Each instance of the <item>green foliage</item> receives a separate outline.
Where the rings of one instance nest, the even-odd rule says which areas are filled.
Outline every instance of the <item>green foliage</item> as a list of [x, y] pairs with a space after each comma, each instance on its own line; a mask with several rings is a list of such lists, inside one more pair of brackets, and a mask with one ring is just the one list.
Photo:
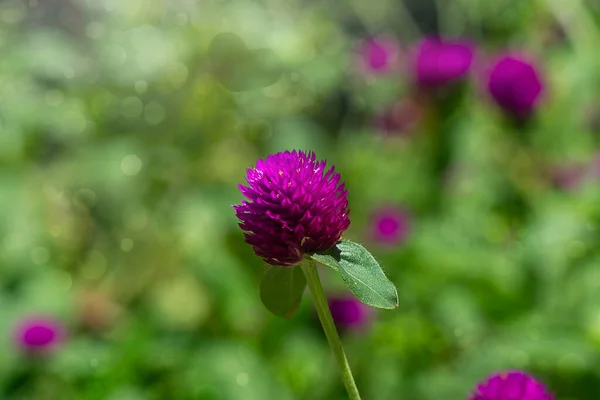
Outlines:
[[214, 37], [210, 44], [209, 51], [209, 55], [214, 73], [221, 83], [228, 89], [234, 92], [241, 92], [249, 90], [263, 88], [272, 85], [277, 82], [281, 75], [278, 64], [273, 51], [269, 49], [264, 49], [248, 50], [241, 38], [231, 33], [220, 33]]
[[307, 284], [306, 280], [301, 268], [297, 266], [288, 267], [268, 266], [263, 275], [260, 285], [260, 295], [262, 302], [268, 310], [279, 317], [290, 318], [295, 312], [300, 304], [304, 292]]
[[[368, 3], [323, 1], [253, 2], [234, 0], [227, 2], [122, 0], [0, 1], [0, 384], [1, 400], [283, 399], [332, 400], [345, 398], [328, 347], [307, 295], [291, 320], [276, 318], [260, 303], [261, 261], [244, 241], [231, 206], [242, 199], [237, 187], [248, 167], [269, 153], [294, 148], [310, 149], [336, 166], [348, 188], [352, 223], [344, 237], [366, 245], [397, 290], [398, 300], [386, 280], [385, 305], [398, 306], [394, 312], [373, 310], [373, 324], [342, 338], [362, 393], [366, 399], [464, 399], [477, 381], [494, 370], [524, 368], [545, 381], [559, 400], [595, 399], [600, 391], [599, 357], [600, 341], [600, 182], [595, 158], [600, 146], [598, 47], [600, 8], [583, 1], [420, 1]], [[505, 48], [531, 54], [541, 66], [546, 84], [543, 102], [526, 127], [505, 120], [485, 93], [486, 62]], [[415, 89], [410, 68], [411, 45], [424, 34], [474, 38], [478, 47], [477, 67], [460, 92], [444, 91], [435, 97]], [[37, 314], [51, 315], [65, 323], [70, 334], [59, 352], [31, 363], [15, 344], [12, 329], [22, 317]], [[396, 37], [400, 46], [399, 67], [389, 75], [365, 74], [357, 64], [356, 44], [370, 34], [383, 32]], [[391, 246], [372, 239], [372, 211], [387, 205], [401, 206], [411, 211], [411, 229], [406, 241]], [[397, 100], [411, 100], [419, 117], [412, 128], [386, 137], [373, 125], [372, 117]], [[337, 273], [321, 273], [327, 293], [344, 292], [354, 270], [329, 254]], [[291, 311], [299, 299], [300, 286], [271, 305]], [[577, 166], [574, 182], [564, 186], [554, 173], [563, 166]], [[225, 33], [236, 40], [216, 56], [213, 41]]]
[[340, 275], [346, 285], [360, 301], [370, 306], [385, 309], [395, 309], [398, 305], [398, 296], [397, 291], [394, 285], [387, 277], [375, 259], [364, 247], [357, 243], [346, 240], [341, 240], [332, 248], [326, 252], [321, 254], [311, 254], [310, 257], [316, 261], [331, 268]]

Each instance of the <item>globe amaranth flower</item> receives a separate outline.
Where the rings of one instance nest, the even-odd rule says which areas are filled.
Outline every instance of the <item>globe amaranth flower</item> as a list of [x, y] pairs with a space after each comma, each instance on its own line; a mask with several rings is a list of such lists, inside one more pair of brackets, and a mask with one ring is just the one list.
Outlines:
[[544, 385], [531, 376], [521, 371], [509, 371], [495, 374], [489, 377], [483, 382], [478, 385], [474, 393], [469, 398], [469, 400], [553, 400], [554, 398]]
[[376, 242], [383, 245], [397, 245], [403, 243], [407, 238], [410, 232], [410, 216], [408, 212], [402, 208], [394, 206], [384, 206], [374, 211], [371, 216], [370, 221], [370, 230], [371, 238]]
[[474, 58], [474, 47], [467, 43], [462, 41], [445, 41], [436, 37], [427, 37], [421, 42], [417, 48], [415, 58], [415, 75], [417, 83], [423, 87], [438, 87], [460, 79], [466, 76], [470, 69]]
[[258, 160], [256, 166], [247, 170], [247, 186], [240, 185], [239, 189], [247, 199], [234, 207], [247, 243], [253, 246], [254, 252], [271, 265], [289, 266], [298, 264], [305, 253], [317, 253], [326, 251], [336, 244], [350, 224], [347, 196], [347, 192], [339, 174], [335, 172], [335, 168], [326, 169], [326, 161], [317, 161], [314, 153], [293, 150], [270, 155], [264, 160]]
[[376, 74], [389, 72], [396, 67], [399, 53], [399, 46], [393, 39], [383, 36], [378, 36], [360, 42], [358, 47], [359, 65], [361, 70], [366, 73]]
[[334, 321], [338, 329], [342, 331], [357, 330], [367, 326], [371, 319], [372, 310], [368, 306], [364, 304], [351, 294], [345, 295], [332, 295], [328, 297], [328, 303]]
[[65, 329], [61, 323], [49, 317], [29, 317], [20, 321], [16, 326], [14, 331], [14, 335], [17, 345], [27, 352], [40, 353], [52, 350], [59, 346], [63, 341], [65, 337]]
[[491, 70], [488, 81], [488, 89], [490, 94], [496, 103], [504, 110], [518, 117], [525, 117], [531, 114], [539, 100], [543, 90], [543, 84], [540, 75], [534, 66], [532, 62], [522, 57], [507, 55], [496, 61]]

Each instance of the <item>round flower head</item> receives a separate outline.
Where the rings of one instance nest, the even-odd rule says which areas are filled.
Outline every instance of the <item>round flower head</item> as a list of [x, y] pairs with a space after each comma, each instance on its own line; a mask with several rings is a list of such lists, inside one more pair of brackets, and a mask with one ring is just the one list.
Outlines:
[[410, 219], [409, 215], [405, 210], [395, 207], [386, 207], [378, 209], [374, 212], [371, 218], [371, 235], [373, 239], [380, 244], [389, 245], [395, 245], [400, 244], [406, 240], [410, 231]]
[[293, 150], [270, 155], [265, 160], [259, 159], [255, 167], [247, 170], [248, 187], [240, 185], [239, 189], [248, 200], [234, 207], [237, 216], [241, 221], [239, 225], [245, 233], [246, 242], [252, 245], [256, 254], [272, 265], [290, 266], [298, 264], [305, 253], [317, 253], [326, 251], [336, 244], [350, 224], [347, 195], [339, 174], [335, 173], [334, 167], [326, 171], [326, 161], [316, 161], [316, 154]]
[[441, 86], [464, 77], [468, 72], [473, 61], [473, 47], [464, 42], [454, 41], [443, 41], [435, 37], [427, 37], [417, 48], [415, 60], [415, 72], [417, 83], [422, 86], [427, 87], [436, 87]]
[[371, 73], [384, 73], [390, 71], [395, 67], [398, 57], [399, 50], [396, 42], [392, 39], [385, 37], [377, 37], [365, 40], [359, 44], [358, 50], [360, 67], [364, 72]]
[[504, 56], [497, 61], [492, 68], [488, 82], [488, 89], [490, 94], [498, 105], [506, 111], [518, 117], [525, 117], [531, 113], [539, 99], [543, 89], [541, 78], [532, 63], [522, 58], [511, 56]]
[[63, 326], [57, 321], [46, 317], [31, 317], [20, 321], [17, 325], [14, 333], [17, 344], [26, 351], [35, 353], [44, 352], [54, 349], [61, 343], [64, 338], [65, 334]]
[[369, 307], [361, 302], [352, 295], [349, 294], [344, 296], [330, 296], [328, 302], [333, 319], [339, 330], [355, 330], [366, 326], [370, 322], [371, 311]]
[[526, 373], [519, 371], [510, 371], [492, 375], [485, 381], [479, 384], [469, 400], [552, 400], [555, 398], [548, 391], [544, 385]]

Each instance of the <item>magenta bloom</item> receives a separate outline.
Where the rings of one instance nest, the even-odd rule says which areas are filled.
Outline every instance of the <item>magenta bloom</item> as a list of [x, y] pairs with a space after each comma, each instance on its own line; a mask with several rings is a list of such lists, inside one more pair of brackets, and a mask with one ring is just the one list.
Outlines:
[[352, 295], [351, 294], [343, 296], [330, 296], [328, 301], [330, 310], [334, 321], [339, 330], [354, 330], [366, 326], [370, 320], [371, 312], [370, 308]]
[[397, 60], [399, 51], [397, 43], [392, 39], [384, 37], [376, 37], [361, 42], [358, 50], [360, 58], [360, 63], [362, 68], [365, 72], [376, 73], [381, 73], [388, 72], [395, 67]]
[[316, 154], [293, 150], [270, 155], [265, 160], [259, 159], [255, 167], [247, 170], [248, 187], [240, 185], [239, 189], [248, 200], [234, 207], [237, 216], [241, 221], [239, 225], [245, 233], [246, 242], [252, 245], [256, 254], [272, 265], [290, 266], [298, 264], [305, 253], [317, 253], [326, 251], [335, 245], [341, 238], [342, 234], [350, 225], [347, 194], [339, 174], [335, 173], [334, 167], [326, 171], [326, 161], [316, 161]]
[[57, 347], [63, 340], [65, 336], [65, 332], [64, 328], [58, 321], [45, 317], [32, 317], [23, 320], [17, 324], [14, 334], [17, 344], [26, 351], [38, 353], [51, 350]]
[[444, 41], [435, 37], [428, 37], [418, 46], [415, 59], [415, 73], [418, 84], [424, 87], [438, 87], [465, 77], [469, 70], [473, 62], [474, 52], [473, 47], [465, 42], [455, 41]]
[[554, 400], [553, 395], [548, 391], [544, 385], [526, 373], [519, 371], [510, 371], [492, 375], [485, 381], [479, 384], [469, 400]]
[[371, 217], [371, 235], [374, 240], [380, 244], [389, 245], [397, 245], [403, 243], [409, 235], [410, 229], [410, 217], [407, 211], [404, 210], [397, 207], [385, 207], [375, 211]]
[[523, 58], [511, 56], [504, 56], [495, 63], [489, 76], [488, 87], [489, 92], [498, 105], [506, 111], [518, 117], [524, 117], [530, 114], [534, 109], [538, 101], [543, 90], [543, 85], [540, 76], [531, 62]]

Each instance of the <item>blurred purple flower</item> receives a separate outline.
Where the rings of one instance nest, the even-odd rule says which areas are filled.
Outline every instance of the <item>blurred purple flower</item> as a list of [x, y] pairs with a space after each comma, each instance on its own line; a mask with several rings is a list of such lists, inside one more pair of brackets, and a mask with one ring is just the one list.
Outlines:
[[410, 216], [407, 211], [398, 207], [387, 206], [378, 209], [371, 215], [371, 235], [373, 239], [380, 244], [387, 245], [397, 245], [403, 243], [408, 237], [410, 230]]
[[384, 73], [389, 72], [396, 67], [399, 51], [399, 47], [396, 41], [391, 38], [383, 36], [378, 36], [360, 42], [358, 47], [359, 63], [362, 70], [366, 73]]
[[543, 84], [540, 76], [533, 63], [522, 57], [507, 55], [497, 60], [493, 66], [488, 81], [488, 88], [489, 92], [498, 105], [506, 111], [518, 117], [526, 117], [533, 111], [543, 91]]
[[346, 295], [330, 296], [328, 301], [330, 310], [334, 321], [339, 330], [343, 331], [350, 330], [358, 330], [367, 326], [370, 321], [372, 311], [369, 306], [364, 304], [351, 294]]
[[415, 57], [415, 72], [417, 83], [424, 87], [438, 87], [465, 77], [469, 70], [472, 64], [474, 56], [474, 49], [472, 45], [462, 41], [444, 41], [436, 37], [427, 37], [418, 46]]
[[520, 371], [510, 371], [495, 374], [487, 378], [487, 380], [479, 384], [469, 400], [554, 400], [553, 395], [549, 393], [544, 385], [536, 380], [532, 376]]
[[404, 99], [396, 102], [379, 113], [376, 114], [374, 118], [374, 124], [376, 129], [385, 135], [397, 134], [406, 134], [421, 120], [421, 107], [414, 101], [410, 99]]
[[347, 196], [340, 174], [336, 173], [334, 167], [326, 171], [326, 161], [317, 161], [314, 153], [293, 150], [270, 155], [264, 160], [258, 160], [256, 166], [247, 170], [247, 180], [249, 187], [239, 185], [239, 189], [248, 200], [234, 206], [237, 216], [241, 221], [239, 225], [245, 233], [246, 242], [252, 245], [255, 253], [271, 265], [289, 266], [298, 264], [302, 259], [304, 253], [324, 252], [336, 244], [350, 224]]
[[24, 350], [28, 352], [39, 353], [49, 351], [55, 348], [61, 344], [65, 337], [65, 328], [57, 321], [47, 317], [29, 317], [20, 321], [15, 328], [14, 334], [16, 343]]
[[572, 190], [578, 187], [584, 177], [586, 173], [586, 166], [579, 164], [565, 164], [554, 168], [551, 174], [552, 181], [554, 185], [558, 188], [565, 190]]

